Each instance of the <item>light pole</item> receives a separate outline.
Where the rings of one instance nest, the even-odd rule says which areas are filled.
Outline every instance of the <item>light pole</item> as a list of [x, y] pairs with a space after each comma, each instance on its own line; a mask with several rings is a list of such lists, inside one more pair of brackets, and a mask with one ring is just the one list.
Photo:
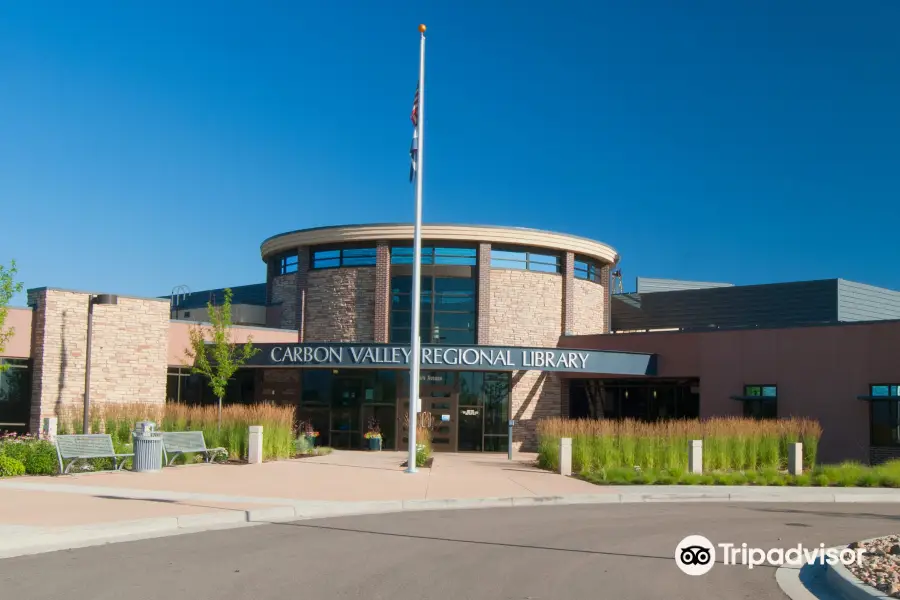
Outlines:
[[92, 328], [93, 308], [95, 304], [100, 305], [117, 305], [117, 296], [109, 294], [89, 295], [87, 325], [86, 359], [84, 401], [83, 428], [83, 433], [87, 435], [90, 431], [90, 387], [91, 365], [92, 333]]

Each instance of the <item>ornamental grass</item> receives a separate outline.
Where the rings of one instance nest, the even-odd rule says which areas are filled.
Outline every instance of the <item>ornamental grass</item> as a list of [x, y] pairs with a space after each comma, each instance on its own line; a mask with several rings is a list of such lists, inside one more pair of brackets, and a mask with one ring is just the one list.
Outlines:
[[793, 418], [770, 420], [724, 417], [704, 420], [672, 420], [653, 422], [642, 422], [629, 419], [609, 420], [550, 418], [541, 420], [537, 425], [539, 463], [542, 467], [555, 470], [559, 463], [559, 438], [572, 438], [572, 452], [573, 470], [582, 473], [621, 468], [651, 470], [687, 471], [688, 465], [688, 448], [691, 440], [703, 440], [704, 472], [780, 469], [787, 464], [788, 444], [802, 441], [804, 467], [809, 469], [815, 466], [818, 443], [822, 430], [817, 421], [804, 418]]
[[[124, 451], [131, 447], [131, 433], [138, 421], [153, 421], [162, 431], [202, 431], [207, 447], [225, 447], [231, 460], [242, 460], [246, 458], [249, 440], [249, 425], [263, 425], [263, 460], [292, 458], [294, 451], [294, 409], [290, 406], [277, 406], [267, 403], [225, 405], [222, 410], [221, 429], [218, 425], [218, 409], [216, 405], [198, 406], [172, 403], [164, 405], [137, 403], [112, 404], [92, 405], [90, 415], [91, 431], [111, 434], [117, 451]], [[58, 410], [58, 433], [63, 434], [83, 434], [83, 414], [81, 406], [71, 405]]]

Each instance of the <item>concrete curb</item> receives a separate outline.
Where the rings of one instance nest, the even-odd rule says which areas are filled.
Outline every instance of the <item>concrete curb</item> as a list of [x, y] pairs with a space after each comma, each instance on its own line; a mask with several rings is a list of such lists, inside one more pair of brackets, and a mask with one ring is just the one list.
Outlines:
[[[117, 542], [262, 524], [334, 517], [421, 511], [576, 505], [649, 503], [733, 502], [830, 503], [855, 502], [900, 502], [900, 494], [792, 493], [784, 495], [698, 491], [647, 493], [610, 493], [554, 496], [437, 499], [347, 502], [329, 501], [300, 501], [283, 498], [255, 498], [145, 490], [102, 488], [102, 492], [124, 498], [152, 499], [156, 498], [254, 502], [274, 505], [266, 508], [228, 510], [206, 513], [69, 527], [51, 528], [19, 526], [6, 526], [4, 535], [0, 536], [0, 558], [5, 558]], [[100, 488], [69, 486], [46, 486], [43, 490], [64, 493], [96, 494]], [[866, 598], [882, 598], [887, 596], [870, 596]]]
[[[843, 600], [858, 600], [889, 599], [889, 596], [873, 587], [863, 583], [844, 566], [840, 564], [825, 565], [825, 580], [831, 590]], [[879, 538], [871, 538], [860, 542], [866, 543]], [[848, 546], [837, 547], [842, 549]]]

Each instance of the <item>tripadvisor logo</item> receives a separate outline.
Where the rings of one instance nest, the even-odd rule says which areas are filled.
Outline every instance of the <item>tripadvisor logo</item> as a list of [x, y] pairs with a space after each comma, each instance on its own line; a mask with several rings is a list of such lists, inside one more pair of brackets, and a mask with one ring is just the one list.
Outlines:
[[717, 562], [717, 554], [722, 565], [745, 565], [749, 570], [757, 566], [780, 566], [786, 563], [795, 564], [799, 563], [828, 565], [841, 564], [845, 566], [861, 564], [864, 549], [836, 548], [827, 548], [821, 543], [819, 547], [805, 548], [801, 544], [788, 548], [772, 548], [767, 550], [755, 547], [750, 547], [745, 543], [738, 544], [726, 543], [713, 544], [708, 538], [700, 535], [689, 535], [679, 542], [675, 551], [675, 560], [679, 569], [686, 574], [693, 576], [703, 575], [709, 572]]

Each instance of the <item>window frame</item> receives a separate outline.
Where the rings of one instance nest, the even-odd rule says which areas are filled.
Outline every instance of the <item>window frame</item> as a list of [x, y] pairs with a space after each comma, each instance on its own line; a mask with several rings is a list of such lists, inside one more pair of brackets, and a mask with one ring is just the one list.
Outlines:
[[277, 276], [292, 274], [297, 272], [299, 268], [299, 253], [295, 251], [290, 252], [286, 252], [278, 255], [274, 258], [275, 274]]
[[[563, 257], [561, 252], [549, 249], [524, 246], [506, 245], [491, 246], [490, 269], [502, 269], [561, 275], [563, 270]], [[516, 258], [495, 256], [495, 252], [501, 252], [525, 255], [522, 259]], [[539, 259], [532, 259], [533, 255], [541, 257], [551, 257], [555, 258], [555, 264]], [[554, 266], [556, 270], [549, 270], [538, 268], [532, 268], [532, 265]], [[495, 264], [499, 260], [501, 264]], [[523, 267], [514, 266], [518, 264]]]
[[[771, 383], [767, 384], [745, 384], [743, 387], [743, 416], [747, 418], [766, 419], [778, 419], [778, 391], [777, 384]], [[759, 395], [749, 393], [751, 388], [759, 388]], [[768, 388], [772, 389], [775, 393], [771, 395], [766, 395], [765, 390]], [[771, 408], [771, 414], [767, 414], [767, 408]]]
[[[871, 399], [869, 403], [869, 445], [872, 447], [885, 448], [900, 447], [900, 382], [893, 383], [878, 383], [869, 385], [869, 394]], [[882, 436], [875, 434], [875, 420], [876, 404], [883, 404], [888, 406], [888, 421], [893, 423], [890, 427], [893, 431], [891, 443], [876, 443], [876, 439]], [[875, 395], [875, 388], [885, 387], [889, 390], [887, 395]]]
[[[317, 271], [340, 268], [365, 268], [377, 266], [377, 246], [362, 245], [350, 244], [352, 245], [343, 244], [339, 245], [328, 245], [314, 246], [309, 248], [310, 265], [308, 269]], [[332, 253], [337, 252], [337, 256], [319, 258], [318, 261], [337, 261], [337, 264], [321, 265], [317, 264], [316, 253]], [[356, 256], [352, 255], [347, 256], [348, 250], [350, 253], [362, 251], [367, 253]], [[366, 258], [365, 262], [348, 264], [348, 260], [352, 261]], [[371, 255], [367, 254], [371, 251]]]
[[[422, 245], [421, 264], [425, 266], [478, 267], [478, 249], [476, 245], [460, 244], [435, 243], [429, 242], [428, 245]], [[390, 265], [414, 265], [414, 249], [412, 245], [402, 244], [395, 244], [390, 247]], [[443, 252], [453, 250], [466, 251], [466, 254], [458, 254]], [[409, 255], [404, 252], [396, 254], [395, 250], [409, 250]], [[471, 251], [471, 257], [467, 253]]]
[[[602, 283], [602, 272], [603, 266], [596, 260], [585, 256], [575, 255], [573, 273], [575, 279], [597, 283]], [[579, 267], [579, 263], [586, 265], [583, 269]]]

